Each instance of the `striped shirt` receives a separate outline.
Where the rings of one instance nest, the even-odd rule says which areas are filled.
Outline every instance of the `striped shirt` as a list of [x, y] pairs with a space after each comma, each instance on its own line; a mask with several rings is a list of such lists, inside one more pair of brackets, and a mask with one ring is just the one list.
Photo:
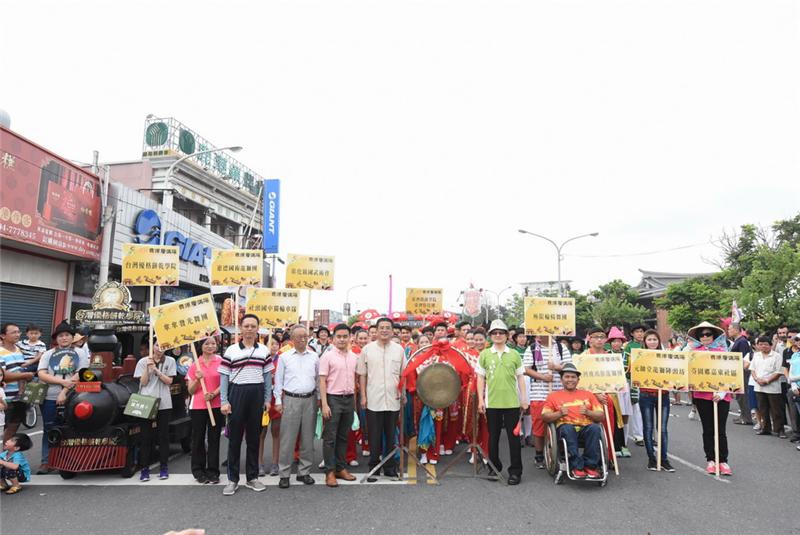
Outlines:
[[[563, 389], [559, 373], [548, 369], [548, 364], [552, 356], [552, 363], [557, 364], [571, 362], [571, 355], [570, 350], [562, 346], [562, 355], [559, 355], [558, 349], [555, 345], [550, 348], [545, 347], [541, 347], [541, 361], [535, 361], [536, 366], [535, 370], [540, 373], [552, 373], [553, 379], [552, 383], [548, 383], [544, 381], [531, 379], [529, 397], [531, 401], [544, 401], [551, 391], [558, 391]], [[532, 368], [534, 363], [533, 345], [526, 350], [523, 360], [523, 366], [527, 368]]]
[[227, 347], [219, 366], [219, 374], [228, 376], [229, 383], [238, 385], [249, 384], [264, 384], [264, 376], [275, 368], [266, 345], [256, 343], [254, 347], [245, 347], [243, 342]]
[[20, 341], [15, 344], [20, 350], [27, 360], [36, 357], [39, 353], [43, 353], [47, 351], [47, 347], [45, 343], [40, 340], [35, 343], [30, 343], [27, 339], [24, 341]]
[[[18, 372], [21, 365], [25, 359], [23, 355], [20, 351], [11, 352], [0, 346], [0, 365], [4, 370], [6, 372]], [[19, 395], [19, 381], [9, 382], [6, 379], [5, 390], [6, 397], [8, 401], [16, 401]]]

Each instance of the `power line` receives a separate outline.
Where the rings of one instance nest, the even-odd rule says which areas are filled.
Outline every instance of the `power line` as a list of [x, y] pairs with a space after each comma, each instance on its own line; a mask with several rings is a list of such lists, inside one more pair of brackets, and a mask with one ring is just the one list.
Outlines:
[[708, 240], [708, 241], [664, 249], [634, 253], [620, 254], [589, 255], [569, 254], [565, 254], [564, 256], [580, 258], [618, 258], [629, 257], [646, 256], [681, 250], [690, 249], [720, 242], [720, 240]]

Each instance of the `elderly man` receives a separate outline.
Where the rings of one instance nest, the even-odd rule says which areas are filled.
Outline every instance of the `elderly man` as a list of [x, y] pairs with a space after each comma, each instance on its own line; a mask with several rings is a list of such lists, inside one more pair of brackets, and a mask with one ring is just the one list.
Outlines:
[[308, 332], [304, 326], [298, 324], [291, 329], [290, 335], [293, 348], [282, 355], [278, 363], [275, 382], [275, 409], [282, 414], [280, 434], [279, 478], [279, 487], [283, 489], [288, 488], [295, 445], [299, 434], [300, 440], [299, 462], [296, 480], [307, 485], [315, 484], [310, 472], [313, 464], [313, 442], [316, 423], [317, 397], [317, 383], [319, 372], [319, 357], [308, 345]]
[[[545, 423], [556, 423], [558, 437], [566, 439], [569, 465], [575, 478], [601, 479], [603, 475], [597, 470], [601, 463], [601, 451], [602, 429], [599, 423], [604, 419], [604, 413], [598, 400], [591, 392], [577, 389], [580, 373], [572, 363], [565, 363], [560, 371], [563, 390], [549, 394], [542, 409], [542, 418]], [[584, 442], [584, 452], [580, 455], [578, 443], [582, 438]]]
[[[489, 432], [489, 456], [492, 463], [498, 470], [503, 470], [499, 455], [499, 442], [501, 430], [505, 429], [509, 446], [510, 461], [508, 485], [516, 485], [520, 483], [523, 466], [521, 458], [521, 445], [519, 437], [514, 434], [514, 430], [521, 417], [520, 409], [527, 412], [529, 405], [524, 379], [524, 370], [520, 354], [506, 345], [508, 338], [508, 329], [502, 320], [493, 320], [489, 330], [492, 346], [481, 351], [476, 369], [477, 380], [478, 410], [481, 414], [486, 414]], [[488, 389], [488, 399], [484, 400], [484, 393]]]
[[[371, 448], [369, 465], [370, 471], [380, 464], [383, 444], [387, 452], [391, 450], [395, 443], [395, 435], [401, 402], [401, 393], [398, 388], [404, 357], [404, 351], [401, 345], [392, 341], [393, 331], [393, 322], [388, 318], [383, 317], [377, 320], [377, 340], [364, 346], [359, 356], [356, 372], [359, 376], [360, 401], [362, 408], [366, 409], [369, 437]], [[392, 455], [383, 466], [383, 474], [388, 477], [397, 477], [396, 461]], [[370, 477], [367, 482], [375, 482], [378, 478]]]

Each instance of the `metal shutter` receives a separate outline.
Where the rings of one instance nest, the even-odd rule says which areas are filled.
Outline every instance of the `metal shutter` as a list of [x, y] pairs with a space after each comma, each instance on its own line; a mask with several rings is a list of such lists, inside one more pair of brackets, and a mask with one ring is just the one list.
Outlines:
[[25, 339], [25, 329], [27, 325], [32, 323], [41, 327], [42, 331], [41, 340], [49, 345], [54, 313], [56, 291], [54, 290], [3, 283], [0, 286], [0, 322], [13, 322], [19, 325], [21, 332], [21, 339]]

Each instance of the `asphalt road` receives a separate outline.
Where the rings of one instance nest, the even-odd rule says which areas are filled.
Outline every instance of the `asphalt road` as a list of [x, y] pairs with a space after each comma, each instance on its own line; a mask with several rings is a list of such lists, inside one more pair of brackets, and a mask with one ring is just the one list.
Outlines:
[[[469, 477], [472, 467], [465, 462], [441, 481], [441, 485], [389, 483], [350, 485], [331, 490], [320, 483], [321, 471], [316, 470], [318, 483], [310, 488], [294, 483], [288, 490], [277, 489], [277, 478], [262, 478], [269, 488], [260, 494], [243, 487], [232, 497], [223, 497], [220, 486], [201, 486], [191, 482], [188, 457], [180, 454], [170, 463], [172, 477], [165, 482], [155, 480], [141, 485], [137, 479], [124, 480], [116, 475], [83, 475], [66, 482], [56, 475], [36, 476], [21, 494], [0, 497], [0, 531], [3, 535], [51, 533], [80, 533], [159, 534], [175, 528], [203, 527], [211, 534], [248, 532], [309, 533], [477, 533], [586, 532], [594, 534], [649, 533], [800, 533], [800, 523], [791, 506], [800, 490], [800, 453], [785, 439], [756, 436], [749, 427], [728, 424], [730, 460], [735, 476], [718, 480], [701, 472], [704, 463], [699, 422], [687, 420], [688, 408], [678, 407], [670, 421], [669, 449], [677, 471], [671, 474], [647, 471], [645, 450], [632, 445], [633, 457], [620, 460], [620, 476], [611, 475], [607, 488], [568, 481], [556, 487], [545, 471], [534, 468], [532, 447], [523, 449], [525, 467], [522, 484], [516, 487]], [[38, 459], [38, 447], [29, 453], [29, 459]], [[322, 459], [317, 447], [316, 464]]]

